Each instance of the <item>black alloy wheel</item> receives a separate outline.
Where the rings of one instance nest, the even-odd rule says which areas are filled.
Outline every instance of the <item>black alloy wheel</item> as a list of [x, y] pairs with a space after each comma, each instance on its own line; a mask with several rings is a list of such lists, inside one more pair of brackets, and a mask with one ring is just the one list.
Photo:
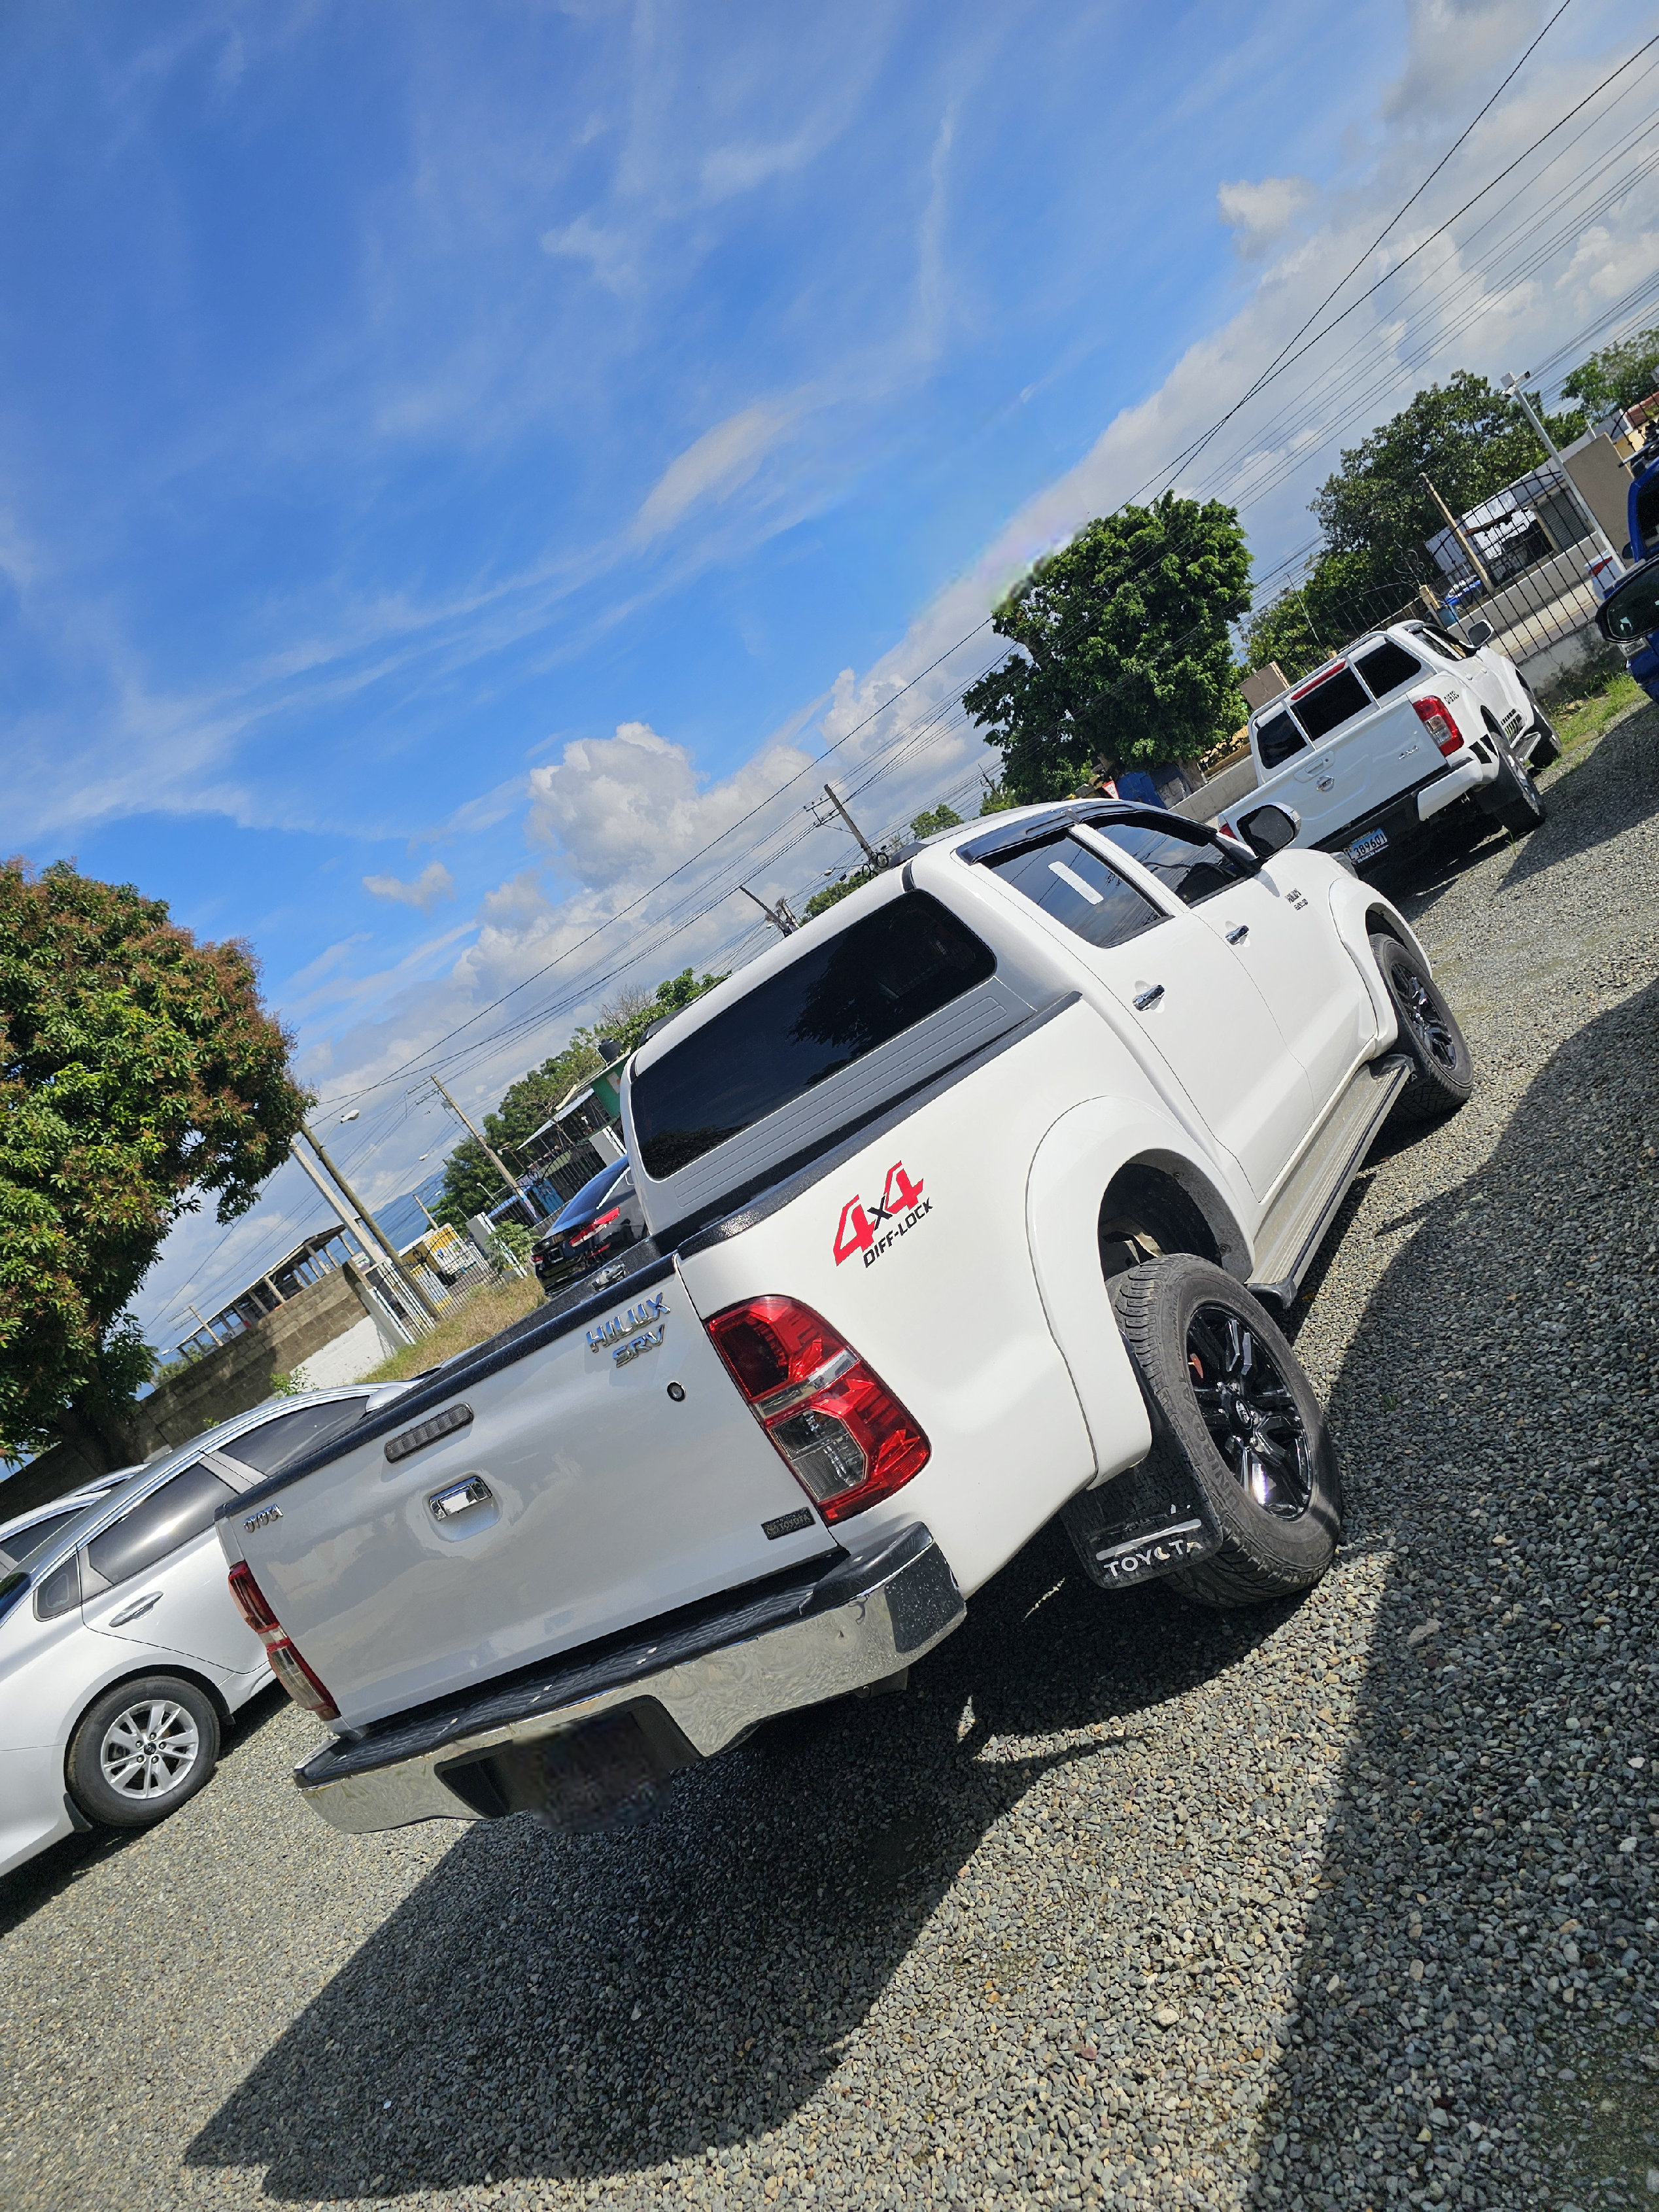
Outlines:
[[1187, 1329], [1187, 1352], [1194, 1400], [1217, 1452], [1242, 1488], [1263, 1510], [1283, 1521], [1294, 1521], [1308, 1510], [1314, 1488], [1311, 1443], [1295, 1399], [1256, 1328], [1248, 1320], [1218, 1305], [1204, 1304], [1194, 1310]]
[[1245, 1286], [1210, 1261], [1178, 1251], [1126, 1268], [1107, 1284], [1115, 1316], [1148, 1407], [1153, 1438], [1146, 1470], [1170, 1478], [1169, 1498], [1194, 1497], [1221, 1538], [1220, 1548], [1170, 1571], [1164, 1579], [1184, 1597], [1204, 1607], [1230, 1608], [1290, 1596], [1310, 1587], [1328, 1571], [1335, 1553], [1341, 1520], [1340, 1487], [1328, 1429], [1313, 1386], [1274, 1319]]
[[1372, 952], [1399, 1017], [1399, 1042], [1413, 1062], [1415, 1072], [1401, 1093], [1398, 1110], [1407, 1119], [1425, 1121], [1447, 1116], [1467, 1103], [1474, 1086], [1474, 1066], [1468, 1043], [1443, 994], [1409, 951], [1396, 939], [1379, 933], [1370, 938]]

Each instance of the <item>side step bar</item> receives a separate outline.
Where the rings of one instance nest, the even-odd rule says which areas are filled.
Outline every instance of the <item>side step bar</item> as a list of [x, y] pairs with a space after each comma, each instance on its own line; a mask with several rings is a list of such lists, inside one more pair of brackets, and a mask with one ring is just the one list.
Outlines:
[[1267, 1215], [1259, 1236], [1256, 1268], [1249, 1287], [1257, 1296], [1289, 1309], [1328, 1228], [1398, 1095], [1413, 1073], [1413, 1062], [1404, 1054], [1392, 1054], [1358, 1069], [1308, 1151], [1291, 1172]]

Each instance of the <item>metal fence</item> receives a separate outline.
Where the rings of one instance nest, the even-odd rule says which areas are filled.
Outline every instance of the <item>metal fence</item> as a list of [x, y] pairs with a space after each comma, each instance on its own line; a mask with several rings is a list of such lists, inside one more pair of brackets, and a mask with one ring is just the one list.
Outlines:
[[1489, 592], [1476, 583], [1456, 594], [1457, 628], [1464, 635], [1476, 619], [1490, 623], [1493, 635], [1489, 641], [1518, 663], [1593, 622], [1599, 599], [1588, 571], [1597, 553], [1594, 541], [1587, 537], [1576, 544], [1535, 563]]

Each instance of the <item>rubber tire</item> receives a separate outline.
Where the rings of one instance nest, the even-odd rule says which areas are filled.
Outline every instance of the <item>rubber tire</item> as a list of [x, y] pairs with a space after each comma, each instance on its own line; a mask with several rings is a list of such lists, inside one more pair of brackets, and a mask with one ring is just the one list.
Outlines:
[[[1399, 1018], [1399, 1047], [1413, 1058], [1415, 1072], [1402, 1090], [1395, 1111], [1408, 1121], [1425, 1122], [1447, 1118], [1467, 1103], [1474, 1088], [1474, 1071], [1468, 1042], [1438, 986], [1419, 966], [1413, 954], [1395, 939], [1379, 933], [1370, 936], [1370, 950]], [[1396, 978], [1401, 973], [1415, 978], [1438, 1018], [1448, 1030], [1455, 1049], [1455, 1063], [1449, 1066], [1436, 1057], [1419, 1042]]]
[[1530, 766], [1534, 774], [1553, 765], [1562, 757], [1564, 748], [1559, 736], [1545, 716], [1540, 712], [1535, 714], [1532, 726], [1534, 740], [1530, 757]]
[[1506, 746], [1499, 746], [1498, 777], [1489, 788], [1484, 811], [1513, 836], [1525, 835], [1542, 823], [1548, 811], [1528, 769]]
[[[1341, 1498], [1335, 1460], [1323, 1410], [1291, 1346], [1263, 1306], [1235, 1279], [1205, 1260], [1179, 1253], [1130, 1268], [1109, 1284], [1114, 1311], [1152, 1416], [1154, 1452], [1188, 1476], [1223, 1530], [1223, 1547], [1210, 1557], [1163, 1577], [1188, 1601], [1210, 1609], [1233, 1609], [1291, 1596], [1317, 1583], [1332, 1565], [1340, 1533]], [[1243, 1489], [1214, 1446], [1194, 1395], [1187, 1347], [1188, 1322], [1200, 1305], [1219, 1306], [1244, 1322], [1262, 1344], [1294, 1398], [1312, 1449], [1314, 1480], [1309, 1508], [1293, 1522], [1272, 1515]]]
[[[220, 1716], [210, 1697], [194, 1683], [176, 1676], [160, 1674], [128, 1680], [102, 1694], [83, 1713], [70, 1741], [65, 1768], [70, 1796], [88, 1819], [105, 1827], [131, 1830], [148, 1827], [166, 1818], [207, 1784], [216, 1768], [220, 1743]], [[175, 1787], [153, 1798], [135, 1802], [112, 1789], [100, 1771], [99, 1751], [107, 1726], [123, 1710], [148, 1698], [167, 1698], [187, 1710], [198, 1729], [199, 1747], [197, 1759]]]

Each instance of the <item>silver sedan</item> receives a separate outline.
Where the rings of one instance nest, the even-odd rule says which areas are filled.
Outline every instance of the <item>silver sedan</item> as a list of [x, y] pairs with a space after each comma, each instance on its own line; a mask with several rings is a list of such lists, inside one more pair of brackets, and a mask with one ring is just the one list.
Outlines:
[[182, 1449], [9, 1522], [0, 1533], [0, 1875], [76, 1830], [143, 1827], [170, 1814], [211, 1778], [223, 1725], [271, 1679], [264, 1647], [232, 1600], [213, 1520], [220, 1507], [407, 1389], [407, 1383], [320, 1392], [274, 1401], [213, 1429]]

